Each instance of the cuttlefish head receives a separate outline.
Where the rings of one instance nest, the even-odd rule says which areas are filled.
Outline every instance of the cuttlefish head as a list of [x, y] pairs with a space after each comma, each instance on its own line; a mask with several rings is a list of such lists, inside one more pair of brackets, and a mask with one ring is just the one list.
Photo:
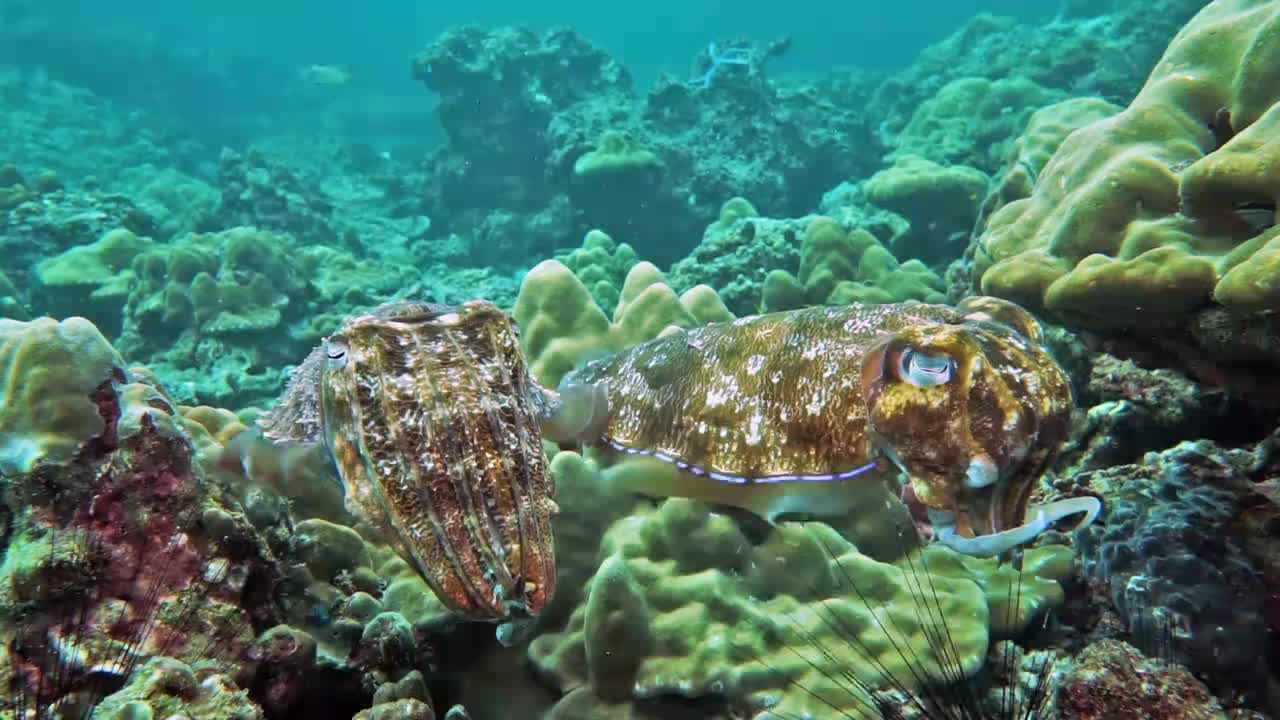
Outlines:
[[955, 322], [923, 322], [881, 339], [867, 355], [861, 374], [873, 446], [906, 474], [903, 496], [920, 530], [961, 552], [979, 556], [999, 555], [1032, 539], [1059, 518], [1080, 512], [1097, 513], [1088, 501], [1037, 507], [1029, 518], [1028, 505], [1034, 483], [1052, 460], [1068, 433], [1072, 398], [1067, 376], [1041, 345], [1041, 332], [1035, 320], [1020, 307], [992, 298], [971, 298], [960, 305]]

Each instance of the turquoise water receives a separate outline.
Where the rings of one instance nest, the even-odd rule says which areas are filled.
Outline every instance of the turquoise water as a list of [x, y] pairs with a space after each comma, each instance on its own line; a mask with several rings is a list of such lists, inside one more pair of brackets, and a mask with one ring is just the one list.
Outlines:
[[1059, 720], [1280, 717], [1280, 544], [1280, 233], [1277, 216], [1280, 0], [853, 1], [596, 3], [0, 0], [0, 720]]

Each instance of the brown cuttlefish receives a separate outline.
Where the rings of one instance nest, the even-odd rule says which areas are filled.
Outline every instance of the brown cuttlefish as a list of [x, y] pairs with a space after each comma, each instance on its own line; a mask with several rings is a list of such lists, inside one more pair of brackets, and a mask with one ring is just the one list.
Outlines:
[[268, 441], [289, 444], [323, 444], [342, 483], [347, 509], [379, 530], [417, 570], [446, 606], [464, 619], [498, 622], [498, 638], [508, 644], [539, 614], [554, 591], [555, 565], [550, 519], [556, 508], [541, 439], [544, 431], [553, 439], [570, 439], [581, 431], [573, 417], [592, 417], [594, 404], [603, 402], [603, 391], [584, 384], [563, 397], [532, 382], [513, 320], [489, 301], [472, 301], [455, 307], [415, 302], [394, 303], [348, 319], [300, 364], [276, 408], [258, 423]]
[[835, 515], [849, 510], [859, 496], [848, 483], [901, 482], [901, 494], [922, 534], [969, 556], [998, 556], [1025, 544], [1063, 518], [1084, 513], [1081, 525], [1091, 523], [1102, 507], [1098, 499], [1084, 496], [1031, 507], [1032, 489], [1068, 434], [1073, 403], [1067, 376], [1043, 348], [1040, 327], [1025, 310], [999, 299], [978, 297], [954, 307], [914, 303], [820, 307], [749, 317], [669, 334], [609, 358], [593, 362], [564, 378], [560, 391], [606, 386], [607, 399], [596, 418], [576, 417], [592, 443], [620, 457], [613, 476], [626, 488], [652, 495], [689, 497], [748, 509], [771, 522], [783, 514]]

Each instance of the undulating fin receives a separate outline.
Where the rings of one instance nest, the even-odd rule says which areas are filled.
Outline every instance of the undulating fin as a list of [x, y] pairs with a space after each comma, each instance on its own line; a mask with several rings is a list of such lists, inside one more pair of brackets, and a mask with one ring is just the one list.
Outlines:
[[607, 424], [609, 411], [607, 388], [602, 384], [577, 382], [570, 374], [561, 382], [557, 392], [539, 388], [533, 388], [536, 409], [541, 430], [545, 438], [558, 443], [577, 443], [588, 444], [598, 440]]
[[292, 371], [289, 383], [273, 409], [258, 419], [257, 423], [264, 437], [274, 442], [302, 444], [313, 444], [321, 441], [321, 419], [319, 383], [325, 360], [325, 351], [323, 345], [316, 348]]
[[[293, 499], [303, 495], [310, 496], [313, 500], [321, 499], [331, 504], [336, 499], [340, 505], [346, 489], [339, 474], [331, 467], [331, 462], [318, 444], [276, 444], [249, 429], [238, 434], [228, 442], [219, 455], [216, 464], [218, 468], [271, 490], [280, 496]], [[330, 498], [316, 486], [315, 478], [331, 480], [339, 495], [335, 498]], [[326, 497], [316, 498], [323, 493]]]
[[847, 480], [771, 482], [726, 482], [693, 473], [651, 456], [638, 455], [624, 458], [604, 471], [605, 480], [615, 492], [631, 492], [653, 497], [680, 497], [744, 509], [773, 524], [785, 515], [796, 514], [820, 517], [832, 517], [848, 512], [860, 495], [851, 491], [846, 483], [859, 481], [855, 478]]

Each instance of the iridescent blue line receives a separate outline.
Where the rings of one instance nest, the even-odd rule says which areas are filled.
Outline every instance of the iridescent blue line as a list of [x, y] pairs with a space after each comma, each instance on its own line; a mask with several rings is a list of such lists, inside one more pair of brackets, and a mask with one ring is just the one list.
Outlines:
[[838, 473], [816, 474], [775, 475], [753, 478], [735, 475], [707, 469], [691, 463], [665, 452], [654, 449], [636, 448], [627, 446], [607, 436], [602, 438], [604, 442], [617, 451], [633, 455], [648, 456], [671, 464], [696, 476], [703, 476], [715, 481], [733, 484], [769, 484], [787, 482], [836, 482], [853, 478], [876, 469], [878, 463], [874, 460], [864, 465]]

